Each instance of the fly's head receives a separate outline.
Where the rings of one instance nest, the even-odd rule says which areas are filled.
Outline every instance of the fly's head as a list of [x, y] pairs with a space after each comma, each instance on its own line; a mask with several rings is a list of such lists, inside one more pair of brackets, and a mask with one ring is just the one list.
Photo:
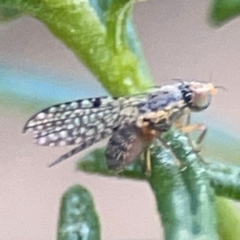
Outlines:
[[191, 111], [195, 111], [196, 112], [201, 111], [205, 109], [210, 105], [211, 101], [212, 95], [216, 95], [217, 91], [216, 87], [211, 83], [206, 83], [191, 81], [193, 82], [185, 82], [180, 85], [180, 89], [182, 94], [182, 97], [185, 102], [190, 109]]

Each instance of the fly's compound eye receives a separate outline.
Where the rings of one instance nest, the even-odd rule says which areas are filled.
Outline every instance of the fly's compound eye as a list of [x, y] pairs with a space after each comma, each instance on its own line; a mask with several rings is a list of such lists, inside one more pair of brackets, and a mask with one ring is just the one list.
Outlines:
[[195, 92], [193, 98], [193, 102], [191, 108], [194, 111], [201, 111], [207, 109], [211, 102], [211, 94], [210, 94], [207, 92]]
[[205, 109], [210, 105], [212, 97], [212, 93], [215, 89], [212, 85], [208, 84], [196, 83], [192, 83], [192, 88], [191, 86], [192, 94], [193, 94], [192, 99], [191, 110], [194, 111], [201, 111]]

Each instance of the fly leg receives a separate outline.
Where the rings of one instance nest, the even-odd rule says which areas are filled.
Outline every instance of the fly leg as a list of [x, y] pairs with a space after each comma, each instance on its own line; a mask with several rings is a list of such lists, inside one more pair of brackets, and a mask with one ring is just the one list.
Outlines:
[[[168, 149], [172, 149], [171, 148], [169, 144], [161, 135], [161, 134], [163, 131], [167, 131], [171, 126], [172, 124], [168, 122], [164, 121], [162, 123], [160, 122], [156, 125], [151, 125], [150, 123], [151, 133], [151, 134], [155, 136], [155, 142], [154, 140], [153, 144], [163, 147], [162, 146]], [[145, 169], [145, 175], [150, 178], [151, 174], [152, 167], [151, 162], [151, 144], [148, 144], [145, 148], [143, 152], [144, 156], [143, 154]], [[160, 141], [160, 145], [159, 143]]]
[[152, 166], [151, 165], [151, 157], [150, 146], [146, 146], [148, 147], [145, 147], [143, 152], [141, 153], [140, 158], [140, 159], [143, 164], [141, 165], [145, 167], [142, 168], [144, 168], [143, 170], [145, 175], [147, 176], [145, 177], [150, 177], [151, 175]]
[[[150, 144], [146, 146], [140, 157], [144, 167], [144, 172], [147, 178], [151, 176], [152, 168], [151, 150], [151, 145]], [[153, 143], [154, 144], [162, 148], [162, 147], [167, 149], [171, 151], [170, 152], [177, 165], [181, 167], [179, 168], [182, 168], [180, 163], [172, 151], [170, 144], [161, 136], [161, 133], [155, 140]]]
[[[188, 138], [190, 146], [197, 152], [200, 152], [202, 147], [202, 143], [205, 137], [207, 132], [207, 128], [206, 125], [202, 124], [191, 124], [191, 117], [190, 113], [188, 113], [185, 125], [183, 124], [183, 120], [182, 118], [177, 121], [176, 123], [176, 127], [186, 134]], [[200, 134], [194, 144], [189, 134], [194, 132], [200, 132]]]

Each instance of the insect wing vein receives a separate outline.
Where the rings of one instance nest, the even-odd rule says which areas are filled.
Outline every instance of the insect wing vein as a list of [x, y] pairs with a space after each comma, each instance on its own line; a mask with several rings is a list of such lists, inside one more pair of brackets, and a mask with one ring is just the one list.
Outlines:
[[61, 146], [79, 144], [85, 141], [87, 141], [94, 136], [96, 138], [95, 142], [107, 137], [113, 132], [113, 128], [117, 127], [123, 122], [136, 118], [137, 111], [134, 106], [140, 101], [133, 98], [128, 99], [124, 98], [114, 99], [109, 97], [107, 98], [97, 98], [65, 103], [52, 106], [41, 111], [29, 119], [24, 128], [24, 132], [28, 130], [28, 129], [33, 130], [35, 140], [37, 144], [44, 146]]

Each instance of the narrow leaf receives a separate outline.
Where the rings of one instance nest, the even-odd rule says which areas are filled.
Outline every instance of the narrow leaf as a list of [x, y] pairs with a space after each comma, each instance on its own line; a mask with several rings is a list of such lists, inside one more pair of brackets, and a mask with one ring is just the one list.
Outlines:
[[217, 25], [221, 25], [236, 17], [240, 15], [240, 0], [215, 0], [212, 7], [210, 17], [211, 17], [211, 21], [217, 26]]
[[95, 213], [94, 204], [92, 198], [88, 191], [83, 187], [79, 185], [75, 185], [68, 190], [63, 196], [61, 202], [61, 208], [58, 231], [58, 240], [100, 240], [100, 229], [98, 217], [96, 211]]
[[220, 239], [223, 240], [239, 240], [240, 232], [240, 226], [239, 211], [236, 211], [236, 206], [229, 200], [222, 198], [217, 198], [217, 202], [218, 224], [218, 231], [221, 237]]

